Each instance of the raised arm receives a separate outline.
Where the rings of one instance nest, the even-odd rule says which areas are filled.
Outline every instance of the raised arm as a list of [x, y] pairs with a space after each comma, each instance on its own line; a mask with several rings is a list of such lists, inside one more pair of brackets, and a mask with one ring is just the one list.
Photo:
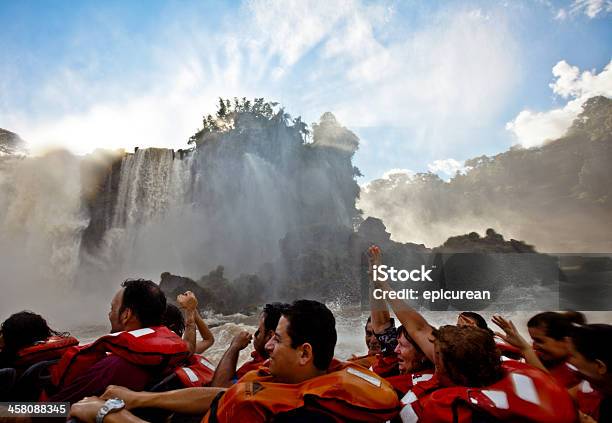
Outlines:
[[203, 319], [198, 311], [196, 309], [195, 314], [195, 323], [200, 334], [203, 339], [196, 343], [195, 351], [197, 354], [201, 354], [213, 345], [215, 341], [214, 336]]
[[190, 290], [177, 296], [177, 302], [183, 311], [185, 316], [185, 331], [183, 335], [183, 339], [187, 345], [191, 354], [196, 353], [196, 325], [197, 301], [196, 297]]
[[235, 377], [237, 364], [240, 351], [246, 348], [250, 343], [252, 339], [252, 335], [246, 331], [242, 331], [235, 336], [226, 352], [225, 352], [216, 368], [210, 387], [230, 387], [232, 384], [232, 379]]
[[[434, 363], [434, 347], [432, 341], [432, 327], [422, 315], [402, 300], [397, 298], [391, 299], [387, 296], [386, 301], [388, 302], [397, 318], [404, 327], [410, 336], [417, 344], [429, 359]], [[387, 292], [394, 291], [387, 281], [374, 281], [372, 277], [372, 288], [378, 288]], [[377, 265], [382, 264], [382, 256], [377, 246], [373, 248], [378, 249]], [[374, 320], [374, 314], [371, 319]]]
[[[185, 293], [177, 296], [177, 301], [179, 305], [185, 312], [185, 331], [183, 338], [192, 353], [200, 354], [209, 348], [214, 344], [214, 336], [202, 318], [198, 311], [198, 302], [194, 293], [190, 291], [186, 291]], [[196, 327], [202, 337], [202, 341], [197, 341]]]
[[374, 333], [381, 333], [388, 328], [391, 322], [390, 314], [386, 302], [382, 299], [378, 299], [374, 298], [373, 293], [374, 286], [373, 283], [373, 270], [374, 266], [380, 266], [382, 263], [382, 254], [380, 248], [373, 244], [367, 251], [368, 261], [368, 273], [370, 281], [370, 306], [371, 322]]
[[543, 364], [533, 349], [531, 345], [520, 333], [512, 321], [504, 319], [502, 316], [496, 315], [491, 318], [493, 322], [504, 331], [504, 333], [498, 332], [494, 333], [509, 344], [520, 349], [522, 355], [527, 363], [548, 373], [550, 373]]

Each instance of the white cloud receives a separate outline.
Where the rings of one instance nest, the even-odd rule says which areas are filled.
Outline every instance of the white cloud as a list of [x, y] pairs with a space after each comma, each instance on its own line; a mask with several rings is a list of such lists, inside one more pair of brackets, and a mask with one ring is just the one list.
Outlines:
[[526, 147], [532, 147], [540, 145], [547, 140], [556, 139], [563, 136], [574, 120], [581, 111], [582, 104], [591, 97], [599, 95], [612, 97], [612, 60], [598, 75], [594, 70], [581, 72], [577, 67], [569, 65], [566, 61], [560, 61], [553, 68], [552, 72], [556, 79], [550, 86], [554, 93], [565, 99], [570, 99], [563, 107], [541, 112], [526, 110], [521, 111], [514, 120], [506, 124], [506, 128], [514, 133], [517, 138], [518, 143]]
[[387, 171], [382, 175], [381, 179], [389, 179], [389, 180], [393, 178], [400, 177], [408, 176], [409, 177], [414, 175], [416, 173], [411, 170], [402, 168], [394, 168]]
[[512, 34], [502, 15], [476, 9], [452, 8], [428, 17], [418, 31], [406, 31], [405, 24], [386, 3], [369, 4], [358, 0], [290, 1], [255, 0], [246, 2], [239, 13], [227, 18], [227, 25], [209, 33], [198, 19], [169, 22], [159, 33], [159, 39], [151, 40], [157, 59], [152, 69], [143, 69], [147, 82], [122, 80], [119, 74], [107, 79], [82, 77], [78, 68], [64, 68], [38, 91], [48, 107], [34, 113], [7, 105], [8, 115], [4, 124], [38, 146], [61, 144], [80, 154], [100, 147], [164, 146], [177, 148], [185, 146], [186, 140], [199, 127], [202, 114], [213, 112], [217, 97], [254, 96], [280, 101], [290, 113], [301, 114], [309, 123], [326, 110], [332, 110], [343, 124], [350, 127], [386, 125], [413, 128], [419, 134], [412, 142], [434, 149], [442, 148], [464, 128], [485, 122], [501, 109], [520, 73], [518, 53]]
[[573, 15], [583, 13], [590, 18], [594, 18], [601, 13], [604, 14], [608, 13], [612, 11], [612, 1], [608, 0], [574, 0], [574, 1], [570, 8], [570, 13]]
[[561, 8], [562, 9], [559, 9], [555, 16], [555, 19], [558, 20], [562, 21], [566, 19], [567, 19], [568, 15], [567, 11], [565, 9]]
[[433, 173], [446, 175], [446, 177], [439, 175], [444, 179], [448, 179], [455, 176], [457, 172], [465, 172], [466, 168], [463, 163], [451, 158], [447, 158], [449, 159], [436, 160], [432, 163], [428, 164], [428, 169]]

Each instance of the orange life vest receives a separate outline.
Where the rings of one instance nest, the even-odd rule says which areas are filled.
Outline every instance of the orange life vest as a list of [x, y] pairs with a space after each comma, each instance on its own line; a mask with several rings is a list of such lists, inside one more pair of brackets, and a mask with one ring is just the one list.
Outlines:
[[185, 364], [176, 368], [175, 373], [184, 387], [203, 387], [209, 385], [213, 378], [215, 371], [215, 366], [207, 359], [203, 356], [195, 354], [190, 356]]
[[238, 383], [228, 390], [211, 409], [204, 418], [203, 423], [225, 423], [246, 421], [253, 422], [269, 421], [272, 416], [304, 407], [321, 412], [339, 422], [349, 421], [354, 422], [378, 422], [388, 420], [396, 416], [399, 410], [398, 398], [390, 384], [372, 372], [351, 363], [344, 363], [334, 366], [335, 371], [308, 380], [298, 384], [275, 383], [267, 368], [261, 368], [256, 372], [250, 372]]
[[370, 369], [376, 362], [378, 357], [374, 354], [370, 354], [372, 355], [368, 355], [353, 357], [348, 359], [347, 361], [351, 363], [359, 365], [366, 368], [366, 369]]
[[250, 371], [258, 369], [267, 360], [259, 354], [255, 349], [251, 354], [252, 360], [245, 363], [236, 371], [236, 378], [241, 379], [244, 375]]
[[138, 329], [128, 332], [119, 332], [103, 336], [92, 343], [84, 346], [73, 346], [68, 349], [57, 364], [51, 368], [52, 384], [58, 388], [68, 385], [78, 376], [109, 354], [114, 354], [133, 364], [154, 367], [162, 373], [166, 373], [170, 369], [174, 369], [178, 364], [186, 359], [190, 354], [186, 344], [179, 336], [164, 326]]
[[43, 341], [38, 342], [31, 346], [26, 347], [19, 350], [16, 355], [15, 366], [20, 368], [30, 366], [41, 361], [54, 360], [60, 358], [68, 348], [79, 344], [79, 341], [75, 338], [71, 336], [51, 336]]
[[505, 361], [502, 365], [506, 373], [505, 377], [490, 386], [481, 388], [459, 387], [443, 387], [414, 395], [408, 399], [409, 404], [404, 407], [400, 414], [403, 422], [436, 423], [448, 422], [465, 423], [471, 422], [474, 413], [486, 414], [502, 421], [514, 422], [523, 421], [546, 423], [575, 423], [577, 418], [577, 410], [567, 390], [560, 386], [546, 373], [529, 365], [515, 361]]
[[576, 400], [580, 411], [592, 417], [594, 420], [599, 421], [599, 414], [601, 403], [604, 397], [601, 393], [593, 388], [588, 381], [584, 380], [579, 386], [576, 395]]

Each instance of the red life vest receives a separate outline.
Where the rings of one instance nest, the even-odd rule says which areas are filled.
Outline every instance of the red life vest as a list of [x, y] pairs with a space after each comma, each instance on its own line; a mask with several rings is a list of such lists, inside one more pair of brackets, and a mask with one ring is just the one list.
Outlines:
[[255, 349], [251, 354], [252, 360], [245, 363], [236, 371], [236, 378], [241, 379], [244, 375], [250, 371], [258, 369], [267, 360], [259, 354]]
[[52, 384], [58, 388], [68, 385], [78, 376], [105, 357], [110, 353], [114, 354], [133, 364], [141, 366], [149, 366], [159, 368], [160, 373], [167, 373], [168, 369], [173, 369], [189, 356], [189, 351], [184, 341], [176, 334], [164, 326], [138, 329], [128, 332], [119, 332], [103, 336], [92, 343], [84, 346], [73, 346], [68, 349], [57, 364], [51, 368]]
[[[501, 420], [511, 422], [524, 421], [544, 423], [575, 423], [577, 419], [577, 410], [567, 390], [555, 383], [549, 375], [529, 365], [515, 361], [504, 361], [502, 366], [506, 373], [505, 377], [490, 386], [481, 388], [459, 387], [441, 387], [432, 391], [414, 394], [411, 403], [403, 408], [400, 414], [403, 422], [436, 423], [448, 422], [465, 423], [471, 422], [474, 414], [479, 412]], [[427, 382], [417, 386], [422, 388]]]
[[593, 388], [588, 381], [584, 380], [579, 386], [576, 395], [576, 400], [580, 411], [592, 417], [594, 420], [599, 421], [599, 412], [602, 401], [604, 397], [601, 393]]
[[434, 377], [434, 369], [428, 369], [420, 372], [418, 372], [393, 376], [384, 379], [393, 386], [393, 388], [402, 395], [406, 395], [409, 391], [413, 390], [416, 385], [430, 380]]
[[514, 346], [496, 338], [495, 342], [502, 356], [508, 358], [508, 359], [519, 360], [523, 358], [523, 356], [520, 349]]
[[21, 349], [17, 352], [15, 364], [16, 367], [28, 367], [34, 364], [42, 361], [53, 360], [60, 358], [68, 348], [79, 344], [79, 341], [75, 338], [71, 336], [52, 336], [43, 341], [38, 342], [33, 345]]
[[187, 361], [183, 366], [178, 367], [175, 371], [175, 373], [184, 387], [201, 387], [208, 386], [212, 380], [215, 372], [215, 366], [207, 359], [203, 356], [194, 354]]
[[381, 354], [376, 354], [376, 360], [372, 366], [371, 371], [384, 378], [399, 375], [399, 360], [397, 356], [398, 355], [384, 356]]
[[572, 365], [566, 362], [563, 362], [559, 364], [554, 366], [547, 369], [551, 376], [556, 380], [559, 385], [569, 389], [570, 388], [580, 383], [582, 379], [580, 374], [576, 368]]
[[216, 405], [208, 412], [203, 421], [204, 423], [257, 422], [269, 421], [275, 415], [304, 407], [311, 407], [327, 415], [338, 422], [354, 421], [363, 422], [380, 422], [393, 418], [399, 412], [399, 403], [397, 396], [389, 383], [372, 372], [351, 363], [344, 363], [333, 366], [336, 370], [327, 374], [296, 384], [276, 383], [266, 367], [249, 373], [238, 383], [224, 393]]

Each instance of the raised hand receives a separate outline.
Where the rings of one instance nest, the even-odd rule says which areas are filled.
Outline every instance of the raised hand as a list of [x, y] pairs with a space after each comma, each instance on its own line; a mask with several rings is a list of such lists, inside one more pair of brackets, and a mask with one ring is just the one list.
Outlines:
[[197, 310], [198, 305], [198, 301], [194, 293], [190, 291], [186, 291], [186, 292], [177, 296], [177, 302], [180, 307], [188, 311], [192, 311]]
[[498, 332], [494, 333], [501, 338], [506, 342], [522, 350], [530, 348], [530, 345], [525, 338], [522, 337], [514, 324], [511, 320], [505, 320], [502, 316], [496, 315], [492, 317], [493, 324], [494, 323], [504, 331], [504, 333]]
[[245, 331], [242, 331], [236, 335], [233, 339], [231, 343], [231, 347], [241, 350], [245, 349], [251, 342], [253, 337], [249, 332]]

